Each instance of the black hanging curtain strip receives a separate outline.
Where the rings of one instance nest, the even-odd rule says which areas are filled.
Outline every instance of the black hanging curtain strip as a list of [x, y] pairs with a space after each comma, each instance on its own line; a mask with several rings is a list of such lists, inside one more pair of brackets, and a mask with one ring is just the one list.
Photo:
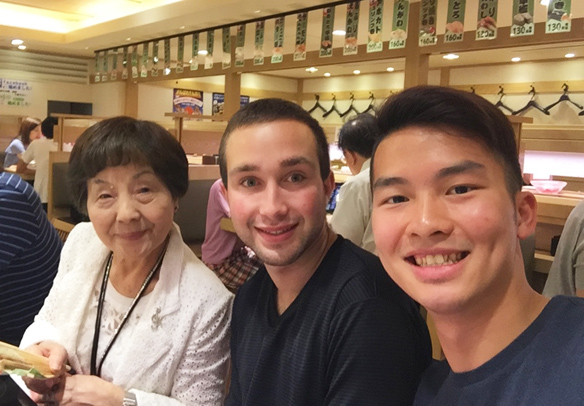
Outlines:
[[176, 38], [180, 36], [185, 36], [229, 27], [254, 23], [260, 21], [269, 20], [310, 11], [319, 10], [329, 7], [334, 7], [349, 3], [360, 2], [363, 0], [344, 0], [336, 2], [314, 6], [289, 12], [282, 13], [250, 19], [235, 23], [215, 26], [193, 31], [183, 32], [177, 34], [130, 43], [125, 44], [114, 47], [105, 48], [94, 51], [96, 54], [102, 52], [117, 49], [124, 47], [128, 47], [142, 44], [147, 42], [160, 41], [168, 39]]

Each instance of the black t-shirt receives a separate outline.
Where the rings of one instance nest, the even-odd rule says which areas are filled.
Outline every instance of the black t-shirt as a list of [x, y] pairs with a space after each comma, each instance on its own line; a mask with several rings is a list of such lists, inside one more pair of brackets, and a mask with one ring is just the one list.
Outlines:
[[453, 373], [446, 361], [438, 362], [431, 366], [424, 375], [416, 397], [415, 406], [452, 406], [456, 405], [491, 406], [496, 405], [525, 406], [584, 406], [584, 299], [572, 297], [559, 296], [552, 299], [532, 324], [507, 347], [489, 361], [474, 370], [462, 373]]
[[340, 236], [331, 247], [316, 271], [295, 300], [281, 316], [277, 313], [275, 296], [276, 288], [263, 267], [241, 287], [235, 299], [232, 323], [232, 382], [226, 405], [278, 405], [411, 405], [421, 375], [431, 361], [431, 348], [429, 334], [417, 306], [388, 276], [378, 258]]

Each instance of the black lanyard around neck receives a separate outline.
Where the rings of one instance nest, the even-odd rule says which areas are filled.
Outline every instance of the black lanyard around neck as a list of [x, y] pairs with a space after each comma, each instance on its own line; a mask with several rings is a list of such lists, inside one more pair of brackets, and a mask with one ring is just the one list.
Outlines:
[[90, 375], [101, 376], [101, 370], [105, 359], [118, 336], [122, 328], [138, 303], [153, 277], [156, 272], [160, 269], [168, 243], [168, 238], [167, 238], [155, 264], [143, 282], [140, 289], [113, 335], [106, 347], [98, 366], [97, 361], [97, 353], [99, 341], [101, 320], [107, 286], [113, 258], [113, 252], [110, 252], [106, 265], [100, 292], [97, 311], [91, 356]]

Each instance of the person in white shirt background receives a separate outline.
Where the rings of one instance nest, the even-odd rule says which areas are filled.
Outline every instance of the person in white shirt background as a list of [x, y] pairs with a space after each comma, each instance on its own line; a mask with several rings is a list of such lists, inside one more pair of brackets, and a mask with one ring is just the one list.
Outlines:
[[340, 189], [336, 205], [330, 223], [333, 230], [357, 245], [375, 254], [376, 249], [371, 226], [371, 215], [372, 205], [370, 185], [370, 160], [372, 151], [380, 133], [375, 117], [366, 113], [353, 118], [343, 125], [339, 133], [338, 145], [343, 151], [347, 165], [354, 176], [350, 177]]
[[34, 185], [34, 189], [40, 196], [43, 208], [47, 212], [48, 192], [49, 151], [57, 151], [58, 147], [53, 140], [53, 135], [54, 127], [58, 122], [56, 117], [47, 117], [41, 124], [41, 129], [43, 137], [33, 141], [19, 159], [17, 166], [17, 172], [22, 173], [26, 171], [28, 165], [34, 160], [36, 165]]

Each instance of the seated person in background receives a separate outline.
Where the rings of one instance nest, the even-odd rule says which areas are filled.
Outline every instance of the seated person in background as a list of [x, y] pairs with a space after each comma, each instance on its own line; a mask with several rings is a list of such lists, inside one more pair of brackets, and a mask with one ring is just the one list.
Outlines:
[[584, 297], [584, 201], [574, 207], [567, 219], [560, 237], [553, 262], [543, 291], [544, 295], [550, 297], [558, 295], [568, 295]]
[[[64, 404], [111, 405], [133, 404], [144, 405], [222, 405], [229, 360], [229, 330], [232, 295], [184, 242], [173, 218], [180, 197], [184, 196], [188, 187], [188, 164], [184, 150], [173, 136], [157, 124], [126, 117], [116, 117], [99, 122], [85, 131], [77, 141], [71, 153], [68, 174], [72, 199], [79, 210], [88, 214], [91, 223], [79, 223], [71, 232], [64, 247], [57, 277], [41, 311], [24, 335], [21, 346], [48, 357], [50, 366], [59, 376], [56, 381], [27, 380], [27, 385], [35, 392], [33, 400]], [[69, 364], [78, 374], [66, 374], [64, 364]]]
[[522, 189], [522, 180], [513, 128], [505, 115], [484, 98], [468, 92], [433, 86], [421, 86], [407, 89], [390, 98], [379, 111], [378, 118], [383, 137], [373, 154], [371, 168], [373, 195], [372, 221], [378, 254], [389, 275], [408, 293], [425, 308], [434, 321], [446, 360], [434, 364], [424, 373], [414, 405], [485, 405], [574, 406], [584, 404], [584, 387], [580, 378], [584, 373], [584, 299], [561, 296], [549, 300], [532, 289], [526, 279], [519, 241], [532, 233], [537, 222], [535, 197]]
[[18, 136], [13, 139], [5, 151], [4, 167], [7, 168], [18, 163], [19, 159], [32, 141], [40, 138], [41, 134], [40, 126], [41, 122], [39, 119], [28, 117], [22, 120]]
[[375, 244], [371, 226], [371, 217], [370, 160], [372, 150], [379, 135], [379, 129], [375, 117], [369, 114], [361, 114], [344, 124], [339, 133], [338, 145], [343, 151], [348, 166], [354, 176], [350, 177], [340, 189], [335, 210], [334, 211], [330, 223], [334, 231], [370, 252], [375, 253]]
[[2, 172], [0, 167], [0, 341], [18, 345], [26, 328], [32, 323], [51, 287], [58, 267], [62, 243], [56, 231], [48, 220], [41, 206], [40, 200], [32, 186], [18, 176]]
[[221, 219], [230, 217], [230, 210], [222, 191], [222, 182], [219, 178], [210, 188], [207, 209], [205, 235], [205, 239], [201, 248], [203, 261], [210, 269], [214, 271], [224, 284], [230, 291], [235, 292], [249, 277], [253, 276], [261, 264], [254, 252], [244, 245], [236, 233], [221, 229]]
[[34, 160], [36, 168], [35, 172], [34, 187], [35, 191], [39, 194], [44, 211], [47, 211], [49, 174], [49, 151], [57, 151], [58, 147], [57, 143], [53, 142], [53, 137], [54, 127], [58, 122], [57, 118], [53, 117], [47, 117], [41, 124], [41, 129], [43, 137], [33, 141], [22, 155], [18, 163], [17, 172], [24, 172], [28, 164]]
[[326, 222], [326, 204], [334, 186], [325, 134], [317, 121], [298, 105], [281, 99], [260, 99], [240, 109], [230, 120], [220, 143], [220, 168], [235, 230], [244, 243], [254, 250], [264, 264], [239, 290], [234, 303], [231, 345], [232, 373], [227, 405], [291, 405], [411, 405], [420, 377], [432, 358], [429, 335], [417, 306], [386, 274], [378, 258], [333, 232]]

